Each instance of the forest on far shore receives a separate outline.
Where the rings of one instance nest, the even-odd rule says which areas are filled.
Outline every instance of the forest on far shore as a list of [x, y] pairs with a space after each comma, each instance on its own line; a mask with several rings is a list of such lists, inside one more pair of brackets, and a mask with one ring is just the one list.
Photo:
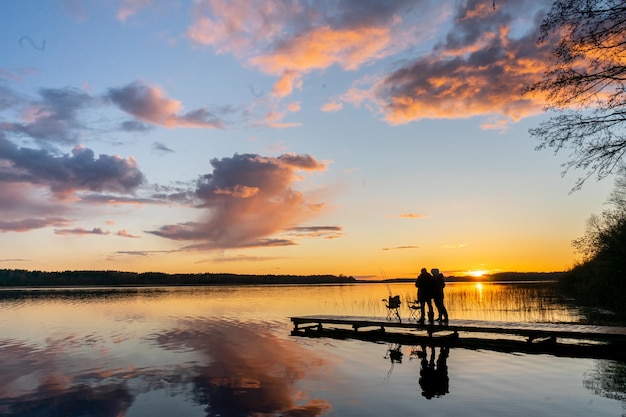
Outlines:
[[211, 285], [249, 285], [272, 284], [329, 284], [352, 283], [356, 282], [356, 278], [340, 275], [311, 275], [307, 276], [287, 275], [245, 275], [225, 273], [175, 274], [152, 272], [139, 273], [116, 271], [73, 271], [51, 272], [8, 269], [1, 269], [0, 274], [0, 287], [51, 287], [74, 286], [142, 286]]

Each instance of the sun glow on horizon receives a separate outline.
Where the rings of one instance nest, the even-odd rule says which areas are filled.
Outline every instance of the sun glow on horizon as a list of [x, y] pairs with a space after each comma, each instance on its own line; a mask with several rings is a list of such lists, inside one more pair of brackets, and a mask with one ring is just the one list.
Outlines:
[[485, 275], [489, 271], [483, 270], [469, 270], [468, 273], [471, 276], [477, 278], [479, 278]]

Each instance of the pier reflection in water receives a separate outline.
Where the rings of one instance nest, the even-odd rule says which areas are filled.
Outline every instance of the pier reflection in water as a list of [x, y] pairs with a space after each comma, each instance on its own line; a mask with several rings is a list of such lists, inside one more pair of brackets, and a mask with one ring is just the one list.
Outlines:
[[[353, 286], [151, 289], [84, 291], [29, 291], [0, 294], [0, 416], [43, 416], [78, 415], [135, 417], [139, 416], [294, 415], [302, 416], [431, 415], [526, 415], [611, 416], [623, 414], [623, 365], [619, 362], [453, 348], [444, 352], [438, 347], [408, 345], [396, 346], [393, 365], [388, 344], [355, 340], [315, 339], [291, 337], [290, 316], [312, 314], [385, 315], [381, 301], [387, 294], [387, 285], [361, 285]], [[483, 288], [482, 301], [471, 317], [462, 299], [474, 299], [472, 287], [466, 296], [450, 291], [451, 316], [482, 320], [497, 314], [505, 320], [516, 321], [524, 317], [556, 317], [573, 321], [577, 313], [559, 304], [547, 305], [545, 315], [520, 305], [510, 305], [505, 312], [484, 303], [490, 297]], [[434, 371], [447, 370], [447, 390], [441, 382], [431, 383]], [[414, 290], [408, 285], [392, 286], [395, 293], [411, 295]], [[531, 299], [527, 305], [539, 305]]]

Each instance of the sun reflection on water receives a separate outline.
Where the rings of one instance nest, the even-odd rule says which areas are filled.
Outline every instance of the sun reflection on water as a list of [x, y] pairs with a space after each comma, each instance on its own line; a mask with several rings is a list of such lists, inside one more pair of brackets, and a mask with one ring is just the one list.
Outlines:
[[478, 299], [481, 304], [483, 300], [483, 285], [481, 282], [477, 282], [476, 284], [475, 282], [475, 287], [478, 293]]

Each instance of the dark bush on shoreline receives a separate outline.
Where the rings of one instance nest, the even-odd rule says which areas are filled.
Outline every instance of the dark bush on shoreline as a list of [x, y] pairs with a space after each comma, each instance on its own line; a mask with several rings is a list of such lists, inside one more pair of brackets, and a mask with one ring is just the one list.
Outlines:
[[589, 218], [584, 236], [574, 241], [573, 245], [582, 256], [583, 261], [565, 274], [560, 281], [561, 288], [565, 293], [575, 297], [580, 304], [610, 310], [626, 317], [626, 168], [622, 167], [615, 183], [615, 187], [608, 200], [609, 207], [599, 215], [593, 215]]
[[588, 262], [577, 266], [565, 273], [559, 281], [559, 286], [564, 293], [575, 298], [579, 304], [590, 307], [594, 307], [609, 310], [626, 317], [626, 277], [622, 274], [618, 273], [614, 267], [609, 263], [597, 261], [595, 262]]

